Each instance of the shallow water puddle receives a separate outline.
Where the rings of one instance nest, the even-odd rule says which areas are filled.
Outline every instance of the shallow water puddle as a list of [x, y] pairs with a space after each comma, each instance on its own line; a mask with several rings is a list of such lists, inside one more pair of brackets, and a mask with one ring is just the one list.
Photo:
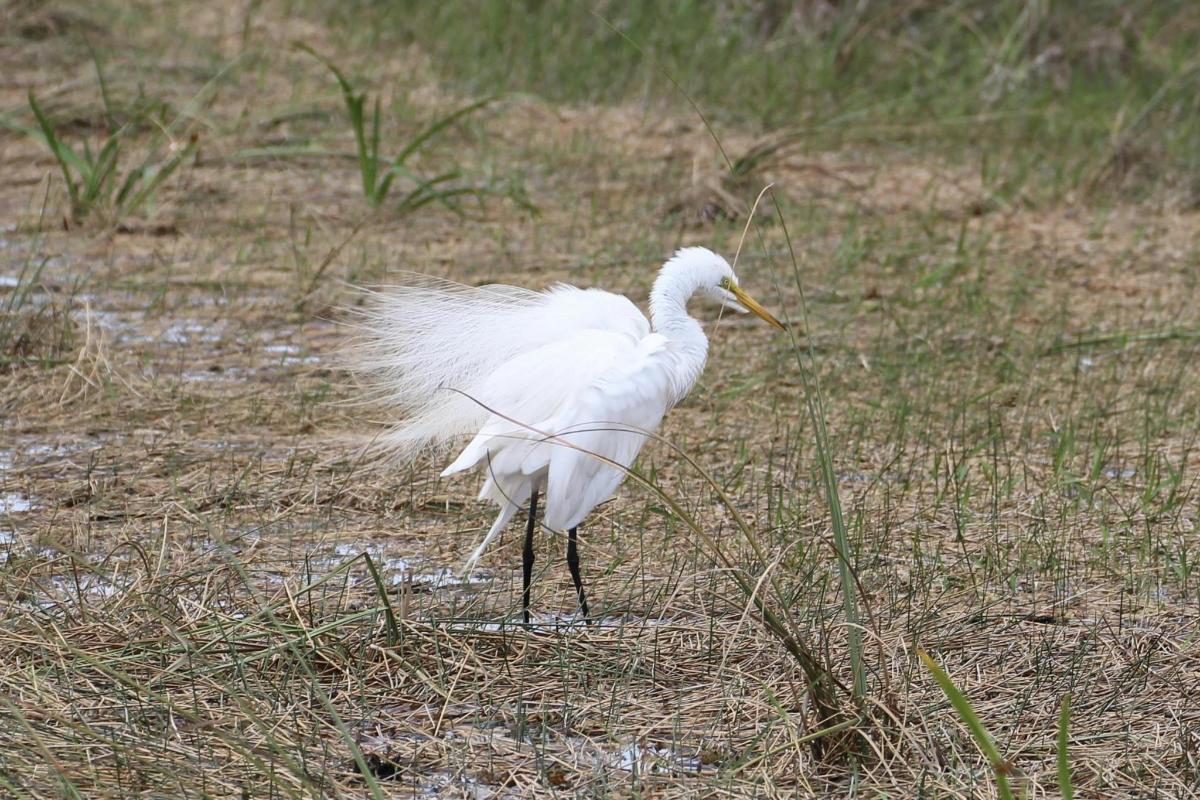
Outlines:
[[170, 343], [186, 345], [198, 342], [213, 343], [221, 341], [223, 337], [222, 333], [213, 328], [219, 326], [214, 323], [208, 323], [192, 320], [184, 320], [172, 324], [161, 333], [159, 338]]
[[0, 493], [0, 513], [18, 513], [32, 510], [34, 506], [31, 500], [23, 494], [16, 492], [8, 492], [6, 493]]
[[215, 369], [211, 368], [203, 370], [192, 370], [182, 373], [181, 378], [186, 381], [193, 382], [212, 382], [232, 380], [241, 381], [249, 378], [254, 374], [254, 370], [236, 366], [234, 367], [220, 367]]
[[279, 357], [276, 362], [284, 366], [307, 365], [321, 363], [321, 357], [311, 354], [304, 355], [304, 348], [290, 343], [277, 342], [263, 346], [263, 352]]
[[445, 626], [446, 630], [466, 635], [474, 633], [491, 633], [509, 630], [527, 630], [533, 634], [579, 635], [602, 630], [627, 630], [690, 625], [692, 621], [679, 619], [629, 616], [612, 616], [585, 618], [578, 612], [556, 613], [541, 613], [533, 612], [529, 626], [525, 625], [519, 613], [505, 620], [470, 622], [458, 621]]
[[609, 756], [606, 765], [619, 770], [631, 772], [668, 772], [685, 771], [694, 772], [702, 769], [703, 761], [699, 754], [684, 755], [668, 747], [648, 746], [634, 741], [613, 755], [602, 749], [596, 748], [599, 757]]
[[346, 561], [365, 553], [370, 556], [390, 586], [418, 585], [434, 589], [461, 586], [490, 579], [492, 573], [485, 571], [477, 571], [465, 576], [458, 574], [453, 568], [431, 564], [429, 559], [409, 556], [389, 556], [380, 544], [373, 543], [360, 543], [348, 542], [335, 545], [331, 555], [317, 555], [312, 558], [314, 562], [330, 568], [336, 568]]
[[127, 590], [129, 586], [114, 582], [92, 574], [81, 574], [77, 578], [72, 576], [56, 576], [51, 579], [52, 588], [62, 594], [73, 597], [80, 595], [86, 595], [97, 598], [107, 599]]

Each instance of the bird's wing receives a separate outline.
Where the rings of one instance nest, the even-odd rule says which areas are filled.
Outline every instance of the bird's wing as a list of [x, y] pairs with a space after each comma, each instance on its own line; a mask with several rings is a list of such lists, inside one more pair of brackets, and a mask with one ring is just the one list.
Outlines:
[[[639, 342], [623, 334], [596, 330], [581, 330], [564, 338], [510, 359], [492, 373], [471, 400], [487, 411], [488, 417], [473, 439], [442, 474], [447, 475], [467, 469], [486, 459], [489, 474], [493, 476], [533, 475], [546, 468], [546, 464], [526, 463], [531, 450], [537, 448], [552, 430], [564, 408], [608, 371], [637, 352]], [[484, 495], [499, 501], [485, 485]]]
[[627, 297], [598, 289], [582, 289], [566, 284], [559, 284], [548, 289], [544, 294], [547, 299], [543, 324], [547, 330], [555, 330], [558, 338], [580, 330], [602, 330], [621, 334], [638, 341], [649, 335], [651, 331], [649, 320]]
[[622, 482], [650, 433], [656, 430], [675, 400], [665, 353], [667, 340], [657, 334], [641, 339], [636, 351], [614, 364], [561, 408], [556, 417], [546, 425], [555, 436], [535, 457], [546, 456], [548, 469], [545, 524], [553, 530], [573, 529], [597, 505], [610, 497]]

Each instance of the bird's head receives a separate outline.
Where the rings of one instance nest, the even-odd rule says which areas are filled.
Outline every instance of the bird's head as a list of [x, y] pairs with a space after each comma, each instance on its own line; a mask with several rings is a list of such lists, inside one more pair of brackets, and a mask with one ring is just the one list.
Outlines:
[[697, 290], [725, 307], [740, 313], [753, 313], [769, 324], [781, 330], [785, 329], [784, 325], [744, 291], [739, 285], [733, 269], [723, 257], [703, 247], [691, 247], [678, 250], [667, 266], [675, 263], [693, 274], [697, 282]]

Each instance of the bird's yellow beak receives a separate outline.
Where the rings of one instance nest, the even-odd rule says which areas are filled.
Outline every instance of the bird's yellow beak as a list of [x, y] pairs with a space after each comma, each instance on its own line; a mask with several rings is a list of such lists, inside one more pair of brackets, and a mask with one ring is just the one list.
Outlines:
[[760, 318], [777, 329], [782, 330], [786, 329], [784, 325], [737, 285], [730, 282], [726, 288], [732, 293], [740, 304]]

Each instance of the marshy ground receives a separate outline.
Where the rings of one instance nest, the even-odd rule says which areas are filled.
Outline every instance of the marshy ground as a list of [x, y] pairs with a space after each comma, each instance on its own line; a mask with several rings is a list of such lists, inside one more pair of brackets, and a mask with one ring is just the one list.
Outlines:
[[[0, 550], [0, 787], [13, 796], [135, 797], [847, 795], [994, 796], [994, 770], [917, 652], [941, 663], [995, 740], [1008, 780], [1034, 798], [1057, 794], [1060, 704], [1071, 697], [1066, 763], [1080, 796], [1192, 797], [1200, 784], [1200, 588], [1197, 484], [1200, 211], [1197, 16], [1188, 4], [1159, 3], [1085, 23], [1037, 4], [961, 2], [858, 14], [821, 3], [700, 5], [679, 20], [662, 4], [515, 8], [266, 2], [99, 4], [20, 2], [0, 7]], [[542, 533], [535, 586], [538, 631], [520, 629], [520, 535], [514, 525], [473, 576], [453, 572], [492, 520], [471, 479], [440, 480], [437, 456], [402, 467], [363, 455], [387, 412], [364, 403], [340, 351], [354, 286], [385, 284], [403, 269], [477, 283], [598, 285], [643, 300], [658, 264], [683, 243], [733, 253], [756, 193], [775, 184], [745, 242], [740, 282], [798, 332], [793, 338], [698, 306], [713, 344], [705, 377], [661, 431], [698, 469], [660, 442], [647, 448], [637, 469], [657, 490], [631, 482], [582, 528], [582, 565], [597, 626], [580, 625], [560, 536]], [[389, 162], [416, 141], [377, 206], [367, 196], [339, 82], [313, 51], [333, 64], [381, 117], [380, 156]], [[763, 619], [758, 599], [829, 676], [836, 716], [812, 698], [801, 663]], [[848, 542], [862, 654], [852, 653], [836, 543]], [[74, 198], [29, 93], [63, 146]], [[114, 163], [84, 175], [115, 136]], [[711, 120], [711, 130], [665, 76], [672, 76]]]

